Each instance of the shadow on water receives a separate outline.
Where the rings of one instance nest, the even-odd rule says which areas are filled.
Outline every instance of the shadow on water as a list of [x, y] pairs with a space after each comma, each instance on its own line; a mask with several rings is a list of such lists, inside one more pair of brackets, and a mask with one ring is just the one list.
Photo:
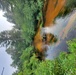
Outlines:
[[[76, 11], [73, 12], [64, 18], [57, 19], [56, 21], [56, 25], [52, 26], [54, 27], [47, 28], [43, 28], [42, 30], [43, 32], [41, 33], [46, 32], [47, 33], [51, 33], [55, 35], [58, 39], [59, 40], [55, 43], [51, 45], [48, 45], [48, 46], [46, 54], [46, 56], [47, 54], [46, 59], [51, 59], [51, 60], [57, 57], [59, 57], [57, 56], [61, 53], [59, 52], [65, 52], [69, 53], [68, 46], [66, 43], [66, 41], [70, 40], [74, 38], [76, 38], [76, 21], [75, 23], [76, 17], [75, 18], [76, 14]], [[60, 27], [59, 28], [59, 26], [60, 26]]]

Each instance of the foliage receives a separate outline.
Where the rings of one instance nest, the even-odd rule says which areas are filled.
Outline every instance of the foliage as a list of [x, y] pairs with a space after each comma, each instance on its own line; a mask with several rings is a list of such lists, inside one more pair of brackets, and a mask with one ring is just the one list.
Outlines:
[[14, 45], [18, 43], [18, 42], [23, 40], [24, 39], [20, 37], [22, 36], [20, 36], [21, 32], [16, 30], [16, 29], [13, 28], [12, 30], [7, 30], [0, 33], [0, 44], [4, 46], [5, 44], [6, 48], [10, 43], [10, 45]]
[[60, 13], [58, 16], [61, 17], [61, 16], [64, 17], [70, 13], [71, 12], [75, 10], [76, 8], [76, 0], [66, 0], [65, 7]]
[[[20, 66], [20, 62], [21, 62], [19, 57], [20, 57], [24, 50], [28, 51], [27, 50], [27, 48], [30, 53], [30, 50], [29, 49], [32, 44], [34, 35], [35, 33], [35, 29], [37, 25], [37, 23], [38, 21], [36, 16], [38, 16], [38, 14], [42, 8], [42, 2], [44, 1], [40, 0], [34, 0], [36, 1], [32, 0], [28, 1], [29, 0], [1, 0], [1, 4], [0, 2], [1, 8], [2, 10], [6, 11], [4, 16], [8, 18], [6, 19], [10, 22], [16, 23], [15, 24], [14, 28], [18, 31], [16, 32], [13, 31], [15, 30], [1, 32], [1, 38], [0, 42], [3, 46], [5, 46], [3, 45], [8, 46], [6, 52], [7, 50], [7, 53], [11, 55], [12, 59], [14, 60], [12, 64], [12, 66]], [[6, 7], [8, 7], [9, 10], [8, 11]], [[8, 35], [10, 36], [8, 39]], [[3, 36], [4, 38], [4, 39], [2, 38]], [[26, 54], [27, 56], [27, 51]], [[8, 6], [5, 6], [6, 5]]]
[[76, 0], [66, 0], [65, 9], [64, 15], [66, 16], [68, 14], [73, 11], [76, 7]]
[[75, 65], [76, 61], [76, 39], [72, 39], [74, 40], [71, 40], [67, 42], [68, 46], [69, 51], [70, 49], [71, 54], [63, 53], [60, 54], [60, 55], [57, 59], [53, 60], [49, 60], [43, 61], [40, 63], [35, 71], [35, 75], [75, 75], [76, 73], [76, 63]]
[[[70, 10], [74, 10], [72, 9], [76, 8], [76, 0], [67, 0], [66, 3], [66, 7]], [[70, 7], [70, 8], [69, 9], [69, 7]]]
[[76, 58], [76, 39], [74, 39], [67, 42], [68, 45], [68, 48], [71, 52], [71, 54], [67, 55], [69, 54], [66, 54], [62, 53], [59, 58], [61, 62], [61, 65], [63, 69], [65, 72], [64, 74], [67, 75], [75, 75], [76, 73], [76, 64], [75, 66]]
[[[42, 61], [42, 62], [37, 59], [35, 55], [33, 55], [30, 59], [30, 60], [25, 61], [25, 59], [22, 67], [22, 69], [19, 73], [18, 71], [18, 75], [75, 75], [76, 73], [76, 64], [75, 66], [76, 58], [76, 50], [75, 52], [76, 48], [76, 39], [72, 39], [74, 40], [71, 40], [67, 42], [68, 44], [68, 48], [71, 52], [71, 54], [61, 53], [59, 57], [56, 59], [52, 60], [48, 60]], [[24, 54], [26, 56], [23, 52], [23, 54], [21, 57], [22, 60], [27, 58], [23, 57]]]

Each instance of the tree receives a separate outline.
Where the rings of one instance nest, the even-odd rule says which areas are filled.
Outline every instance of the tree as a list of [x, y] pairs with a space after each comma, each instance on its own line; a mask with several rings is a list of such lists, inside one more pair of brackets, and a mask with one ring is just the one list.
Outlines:
[[68, 48], [71, 52], [71, 54], [61, 53], [59, 57], [53, 60], [49, 60], [43, 61], [39, 63], [37, 69], [35, 69], [34, 73], [35, 71], [35, 75], [75, 75], [76, 73], [76, 63], [75, 65], [76, 61], [76, 38], [74, 39], [73, 39], [69, 41], [67, 41], [68, 47]]
[[20, 34], [22, 33], [16, 29], [12, 28], [14, 29], [7, 31], [9, 30], [1, 32], [0, 35], [0, 44], [3, 45], [7, 45], [5, 46], [12, 45], [13, 45], [19, 42], [20, 41], [24, 41], [24, 40], [21, 36]]

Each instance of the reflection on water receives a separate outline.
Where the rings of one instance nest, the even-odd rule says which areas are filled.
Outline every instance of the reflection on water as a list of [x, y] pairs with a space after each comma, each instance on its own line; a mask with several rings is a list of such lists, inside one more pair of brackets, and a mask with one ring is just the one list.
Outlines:
[[76, 29], [75, 28], [76, 24], [75, 19], [76, 21], [76, 11], [73, 11], [73, 12], [69, 14], [69, 15], [64, 18], [56, 19], [56, 22], [54, 26], [50, 27], [48, 27], [42, 28], [41, 33], [42, 34], [47, 33], [51, 33], [56, 36], [57, 39], [58, 37], [58, 41], [52, 45], [53, 44], [49, 45], [48, 44], [47, 54], [46, 52], [47, 56], [46, 58], [48, 59], [52, 59], [58, 56], [60, 52], [69, 52], [67, 46], [66, 41], [70, 40], [76, 37]]

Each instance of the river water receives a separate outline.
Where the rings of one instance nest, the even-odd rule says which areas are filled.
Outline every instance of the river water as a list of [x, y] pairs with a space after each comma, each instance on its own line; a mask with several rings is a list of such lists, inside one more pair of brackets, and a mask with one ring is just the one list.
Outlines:
[[51, 59], [51, 60], [59, 56], [60, 52], [69, 52], [68, 47], [66, 43], [66, 41], [70, 40], [74, 38], [76, 38], [76, 11], [71, 12], [68, 16], [67, 16], [63, 18], [57, 19], [56, 22], [54, 26], [49, 28], [45, 28], [43, 32], [50, 33], [54, 34], [57, 38], [59, 40], [57, 42], [50, 45], [49, 44], [47, 50], [46, 54], [46, 56], [47, 54], [46, 59]]

